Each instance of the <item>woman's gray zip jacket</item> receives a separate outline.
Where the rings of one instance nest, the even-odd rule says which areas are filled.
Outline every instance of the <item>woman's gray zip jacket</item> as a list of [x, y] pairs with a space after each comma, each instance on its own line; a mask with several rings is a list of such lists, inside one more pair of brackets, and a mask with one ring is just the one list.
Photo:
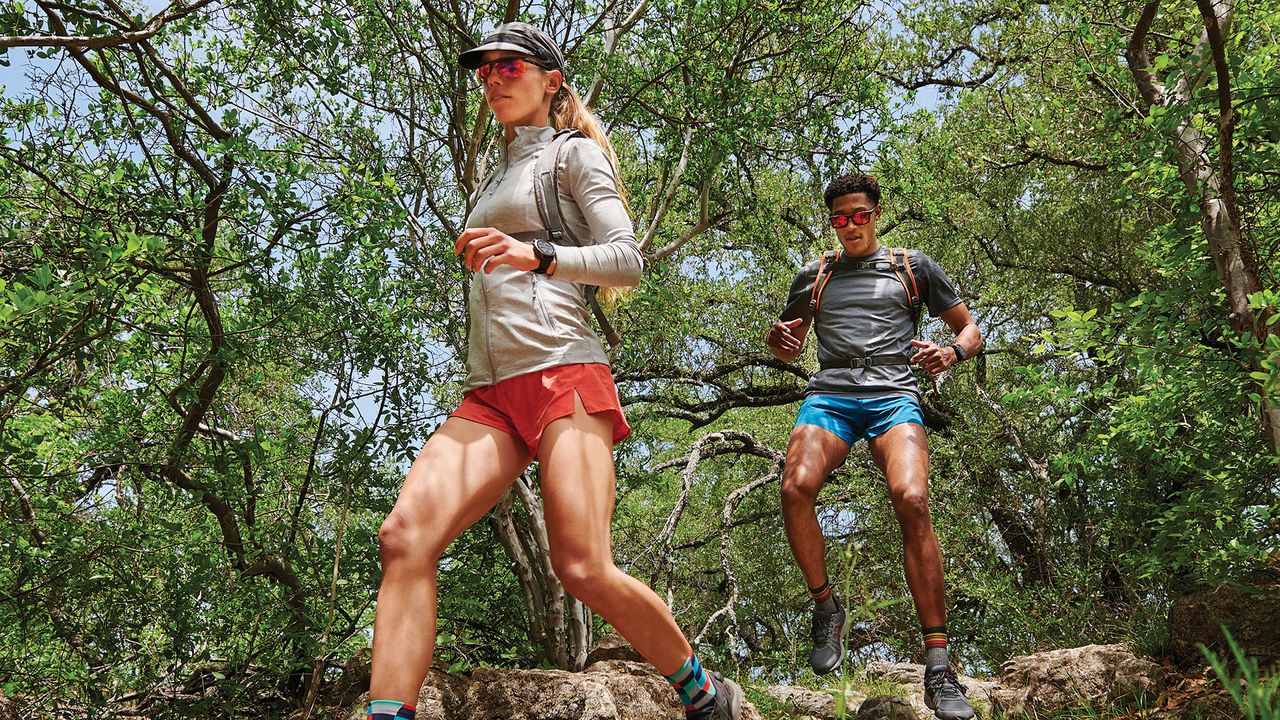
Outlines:
[[[540, 275], [503, 265], [472, 273], [469, 297], [470, 322], [465, 391], [492, 384], [522, 374], [565, 364], [609, 362], [596, 332], [591, 325], [586, 293], [588, 286], [628, 286], [638, 284], [644, 264], [631, 221], [622, 202], [614, 172], [601, 146], [586, 137], [568, 138], [559, 156], [559, 201], [565, 227], [583, 246], [558, 246], [554, 275]], [[545, 229], [534, 193], [537, 158], [555, 134], [553, 127], [516, 127], [514, 139], [503, 147], [502, 157], [491, 178], [484, 182], [466, 223], [466, 228], [491, 227], [509, 235]]]

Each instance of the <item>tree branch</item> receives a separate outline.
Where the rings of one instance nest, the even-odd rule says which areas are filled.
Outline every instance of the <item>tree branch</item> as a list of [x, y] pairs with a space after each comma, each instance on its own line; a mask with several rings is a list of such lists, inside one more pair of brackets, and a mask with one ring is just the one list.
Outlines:
[[[58, 29], [61, 35], [0, 36], [0, 50], [15, 47], [54, 47], [88, 49], [97, 49], [137, 43], [146, 40], [155, 35], [169, 22], [184, 17], [214, 1], [212, 0], [198, 0], [191, 5], [174, 7], [177, 3], [171, 5], [163, 11], [155, 15], [141, 28], [112, 35], [72, 35], [67, 33], [65, 26]], [[49, 9], [55, 6], [50, 3], [39, 3]]]

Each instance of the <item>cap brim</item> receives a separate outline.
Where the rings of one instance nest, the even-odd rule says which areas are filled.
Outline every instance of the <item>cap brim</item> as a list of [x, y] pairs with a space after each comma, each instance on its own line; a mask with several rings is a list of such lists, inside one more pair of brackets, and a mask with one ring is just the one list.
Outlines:
[[482, 57], [485, 52], [503, 50], [515, 51], [527, 56], [534, 56], [527, 48], [510, 42], [490, 42], [462, 53], [458, 57], [459, 64], [464, 68], [474, 70], [482, 64]]

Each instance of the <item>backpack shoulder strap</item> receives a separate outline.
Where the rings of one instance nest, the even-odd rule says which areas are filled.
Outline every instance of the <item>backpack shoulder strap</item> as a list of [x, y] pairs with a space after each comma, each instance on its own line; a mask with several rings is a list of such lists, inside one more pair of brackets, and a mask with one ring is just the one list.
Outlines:
[[[534, 192], [540, 215], [544, 223], [548, 238], [553, 244], [580, 246], [580, 242], [564, 223], [560, 208], [558, 191], [559, 181], [560, 153], [567, 141], [575, 137], [587, 137], [576, 127], [558, 130], [539, 156], [535, 170]], [[597, 296], [598, 286], [586, 286], [586, 296], [587, 302], [611, 350], [622, 344], [621, 336], [612, 326], [599, 303]]]
[[835, 265], [841, 256], [843, 251], [835, 250], [826, 250], [823, 255], [815, 279], [809, 304], [812, 311], [816, 312], [820, 304], [821, 295], [827, 283], [834, 272]]
[[[918, 331], [923, 303], [917, 282], [912, 268], [907, 249], [890, 247], [888, 250], [893, 270], [899, 281], [903, 286], [908, 298], [908, 308], [911, 314], [914, 327]], [[898, 255], [901, 255], [901, 261], [899, 261]]]
[[568, 128], [556, 132], [552, 139], [542, 151], [536, 164], [535, 175], [534, 192], [540, 214], [551, 242], [558, 244], [580, 245], [580, 244], [564, 224], [559, 204], [558, 188], [559, 184], [559, 158], [561, 150], [569, 139], [575, 137], [585, 137], [581, 131], [575, 128]]

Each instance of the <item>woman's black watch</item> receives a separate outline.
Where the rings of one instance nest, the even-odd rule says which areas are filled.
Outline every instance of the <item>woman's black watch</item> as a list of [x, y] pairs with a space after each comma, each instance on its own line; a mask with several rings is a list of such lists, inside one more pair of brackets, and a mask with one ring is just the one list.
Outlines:
[[540, 274], [546, 274], [550, 266], [556, 259], [556, 245], [550, 241], [540, 239], [533, 242], [533, 247], [535, 254], [539, 261], [539, 265], [533, 272]]

